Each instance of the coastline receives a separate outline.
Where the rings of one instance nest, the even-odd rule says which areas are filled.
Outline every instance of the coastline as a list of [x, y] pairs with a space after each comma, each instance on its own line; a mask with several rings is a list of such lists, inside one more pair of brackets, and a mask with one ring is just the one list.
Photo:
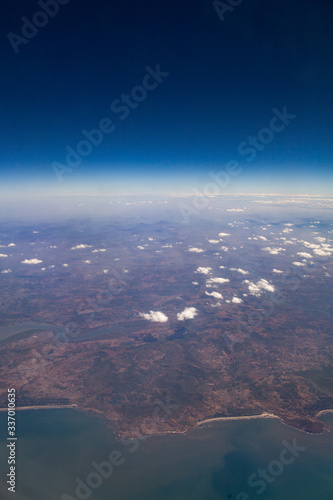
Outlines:
[[[15, 411], [25, 410], [23, 411], [31, 410], [37, 410], [58, 409], [78, 409], [78, 405], [76, 404], [71, 404], [69, 405], [50, 405], [36, 406], [16, 407], [12, 409]], [[0, 408], [0, 412], [7, 412], [9, 408]]]
[[[279, 419], [285, 426], [293, 427], [283, 422], [283, 420], [275, 414], [267, 412], [262, 412], [264, 413], [253, 415], [235, 416], [219, 417], [206, 419], [197, 422], [195, 427], [192, 428], [197, 428], [204, 425], [220, 421], [236, 421], [241, 420], [264, 419]], [[81, 411], [85, 413], [98, 414], [101, 418], [105, 419], [105, 415], [101, 411], [82, 409], [81, 410], [78, 404], [73, 403], [69, 405], [48, 405], [34, 406], [16, 407], [15, 410], [20, 411], [58, 409], [71, 409]], [[192, 429], [190, 428], [182, 431], [177, 430], [173, 431], [168, 431], [164, 433], [150, 434], [144, 436], [129, 438], [130, 439], [143, 439], [154, 436], [182, 434], [186, 434]], [[315, 416], [317, 418], [327, 414], [333, 414], [333, 409], [326, 409], [318, 412]], [[118, 434], [117, 429], [112, 426], [111, 427], [117, 437], [119, 437]], [[316, 435], [313, 433], [298, 429], [299, 431], [307, 434]], [[0, 412], [7, 412], [9, 408], [0, 408]]]
[[281, 418], [273, 414], [267, 412], [263, 412], [265, 413], [255, 415], [241, 416], [219, 417], [207, 419], [197, 422], [196, 426], [200, 426], [208, 423], [220, 421], [241, 420], [246, 420], [262, 418], [268, 419], [269, 418], [274, 418], [279, 419]]

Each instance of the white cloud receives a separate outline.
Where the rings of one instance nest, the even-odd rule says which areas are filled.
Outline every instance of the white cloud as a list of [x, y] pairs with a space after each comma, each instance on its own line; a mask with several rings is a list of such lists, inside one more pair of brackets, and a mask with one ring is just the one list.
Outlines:
[[15, 243], [12, 243], [8, 244], [8, 247], [15, 247], [16, 246]]
[[280, 270], [273, 268], [272, 272], [273, 270], [273, 273], [279, 274], [284, 273], [282, 272], [284, 271]]
[[197, 272], [203, 274], [209, 274], [209, 272], [213, 269], [210, 267], [198, 267], [196, 271]]
[[89, 260], [85, 260], [84, 263], [89, 264], [92, 262]]
[[177, 314], [177, 318], [180, 322], [181, 321], [188, 319], [191, 319], [195, 317], [198, 313], [197, 314], [197, 309], [193, 307], [186, 307], [182, 312]]
[[296, 261], [291, 263], [295, 266], [301, 267], [299, 266], [304, 266], [305, 264], [301, 262]]
[[305, 258], [312, 258], [312, 255], [306, 252], [297, 252], [297, 256], [298, 255]]
[[281, 252], [286, 250], [285, 249], [281, 247], [266, 247], [261, 250], [267, 251], [271, 254], [273, 255], [277, 255]]
[[241, 274], [245, 275], [249, 274], [249, 272], [244, 270], [240, 268], [230, 268], [231, 271], [236, 271], [240, 273]]
[[305, 247], [306, 246], [308, 248], [315, 249], [319, 249], [320, 247], [320, 245], [319, 244], [315, 244], [304, 241], [303, 243]]
[[211, 296], [218, 299], [223, 299], [223, 298], [222, 294], [219, 293], [214, 291], [210, 293], [206, 291], [205, 293], [206, 295]]
[[314, 253], [319, 256], [329, 256], [333, 253], [332, 252], [323, 250], [324, 249], [314, 249]]
[[26, 264], [38, 264], [42, 262], [42, 260], [34, 259], [26, 259], [23, 261], [21, 261], [21, 263]]
[[203, 251], [205, 250], [194, 247], [190, 247], [188, 251], [191, 252], [200, 253], [205, 252]]
[[218, 277], [214, 278], [210, 278], [207, 280], [207, 284], [218, 283], [226, 283], [230, 281], [229, 279]]
[[199, 283], [197, 282], [192, 282], [193, 285], [199, 285]]
[[315, 240], [319, 242], [325, 242], [326, 240], [326, 238], [322, 237], [314, 237]]
[[241, 303], [243, 302], [242, 299], [235, 297], [233, 297], [232, 300], [233, 303]]
[[287, 228], [286, 228], [281, 232], [286, 233], [294, 232], [293, 231], [293, 229]]
[[71, 247], [71, 250], [82, 249], [87, 248], [91, 248], [92, 246], [93, 245], [81, 244], [79, 245], [77, 245], [73, 247]]
[[5, 274], [13, 272], [9, 269], [1, 271], [2, 274]]
[[69, 267], [69, 266], [66, 262], [65, 264], [64, 262], [63, 267]]
[[268, 241], [266, 237], [262, 236], [258, 236], [261, 240], [266, 241]]
[[233, 208], [231, 209], [227, 209], [228, 212], [244, 212], [244, 209], [242, 209], [238, 208], [238, 209]]
[[218, 234], [220, 237], [228, 236], [231, 234], [227, 233], [224, 233], [222, 232]]
[[208, 239], [209, 243], [213, 244], [217, 244], [221, 241], [219, 240], [210, 239], [209, 241]]
[[5, 258], [9, 256], [6, 254], [0, 254], [0, 258]]
[[104, 268], [103, 273], [107, 274], [109, 272], [106, 268], [105, 270]]
[[141, 246], [137, 246], [138, 249], [145, 250], [145, 247]]
[[265, 279], [261, 279], [256, 283], [252, 282], [248, 280], [245, 280], [244, 283], [248, 284], [248, 288], [251, 294], [253, 295], [260, 296], [262, 292], [262, 290], [273, 292], [275, 291], [275, 287], [266, 280]]
[[153, 311], [151, 309], [149, 313], [139, 313], [140, 316], [147, 320], [155, 322], [165, 322], [169, 319], [168, 318], [165, 314], [160, 311]]

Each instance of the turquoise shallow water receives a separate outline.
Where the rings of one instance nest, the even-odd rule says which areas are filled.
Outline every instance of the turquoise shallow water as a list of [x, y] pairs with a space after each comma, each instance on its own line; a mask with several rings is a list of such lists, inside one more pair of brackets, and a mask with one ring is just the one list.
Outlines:
[[[20, 411], [17, 416], [18, 439], [17, 450], [17, 491], [15, 495], [6, 491], [7, 455], [6, 442], [6, 413], [0, 413], [1, 436], [0, 463], [0, 498], [20, 500], [71, 500], [80, 498], [98, 500], [255, 500], [333, 500], [333, 431], [315, 436], [302, 433], [284, 425], [278, 420], [258, 420], [218, 422], [194, 430], [185, 435], [157, 436], [144, 440], [122, 443], [116, 440], [112, 431], [107, 429], [102, 420], [71, 410]], [[110, 455], [114, 463], [112, 473], [109, 466], [102, 471], [110, 477], [103, 477], [93, 465], [110, 460]], [[323, 417], [333, 428], [333, 414]], [[88, 489], [81, 484], [86, 484], [89, 476], [92, 487]], [[294, 443], [303, 450], [288, 450]], [[259, 478], [260, 469], [266, 469], [266, 476]], [[75, 487], [80, 483], [83, 488], [75, 493]], [[247, 483], [252, 477], [252, 486]]]

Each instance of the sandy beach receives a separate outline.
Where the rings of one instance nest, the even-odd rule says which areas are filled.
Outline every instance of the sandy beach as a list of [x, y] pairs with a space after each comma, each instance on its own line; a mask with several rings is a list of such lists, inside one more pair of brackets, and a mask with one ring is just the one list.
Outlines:
[[[32, 406], [20, 407], [10, 408], [10, 410], [18, 411], [21, 410], [36, 410], [55, 409], [78, 408], [77, 407], [79, 406], [76, 404], [73, 404], [69, 405], [53, 405], [45, 406], [47, 405], [41, 406]], [[9, 408], [0, 408], [0, 412], [7, 412]]]
[[205, 424], [212, 422], [220, 421], [241, 420], [245, 420], [261, 418], [280, 418], [276, 416], [276, 415], [265, 412], [264, 413], [256, 415], [244, 416], [237, 416], [210, 418], [212, 419], [206, 419], [197, 423], [197, 426]]

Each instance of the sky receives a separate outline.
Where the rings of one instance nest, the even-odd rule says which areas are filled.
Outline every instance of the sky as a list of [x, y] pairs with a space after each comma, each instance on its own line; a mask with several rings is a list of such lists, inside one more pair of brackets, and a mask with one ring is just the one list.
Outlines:
[[214, 176], [230, 175], [228, 185], [218, 184], [220, 193], [271, 193], [332, 195], [333, 57], [332, 2], [328, 0], [269, 0], [231, 0], [227, 2], [202, 0], [157, 2], [148, 0], [123, 2], [82, 0], [2, 0], [0, 17], [2, 69], [0, 83], [1, 108], [0, 133], [1, 196], [50, 196], [110, 194], [186, 194], [205, 190]]

